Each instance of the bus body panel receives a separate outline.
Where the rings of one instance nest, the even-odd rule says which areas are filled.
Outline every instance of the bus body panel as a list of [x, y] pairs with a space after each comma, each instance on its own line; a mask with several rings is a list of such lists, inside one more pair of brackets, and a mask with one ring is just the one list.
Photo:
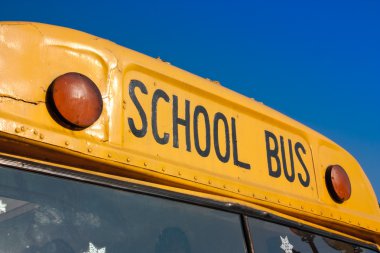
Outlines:
[[[309, 222], [317, 222], [341, 231], [379, 243], [380, 231], [380, 213], [375, 194], [366, 176], [355, 159], [339, 146], [314, 131], [258, 102], [229, 90], [213, 82], [179, 69], [159, 59], [154, 59], [97, 37], [69, 29], [35, 23], [3, 22], [0, 27], [0, 132], [2, 143], [10, 144], [1, 151], [12, 154], [23, 154], [32, 146], [38, 147], [31, 157], [42, 160], [44, 156], [54, 163], [80, 167], [115, 175], [126, 175], [130, 177], [233, 198], [298, 217]], [[67, 129], [58, 124], [49, 114], [46, 103], [47, 90], [56, 77], [69, 72], [77, 72], [85, 75], [95, 82], [101, 93], [104, 106], [100, 118], [91, 126], [80, 131]], [[325, 183], [325, 175], [327, 167], [338, 164], [344, 167], [351, 181], [352, 197], [346, 202], [339, 204], [332, 200]]]

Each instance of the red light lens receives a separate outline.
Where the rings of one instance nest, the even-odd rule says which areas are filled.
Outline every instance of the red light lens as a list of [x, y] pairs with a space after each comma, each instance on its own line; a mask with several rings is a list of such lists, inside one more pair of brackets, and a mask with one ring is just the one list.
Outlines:
[[51, 113], [57, 122], [66, 127], [72, 129], [83, 129], [90, 126], [99, 118], [102, 111], [103, 105], [101, 94], [98, 88], [94, 82], [86, 76], [79, 73], [70, 72], [60, 76], [53, 81], [49, 88], [47, 95], [48, 108]]
[[341, 203], [348, 200], [350, 198], [351, 194], [351, 185], [350, 180], [346, 172], [341, 166], [337, 165], [332, 165], [327, 168], [326, 175], [326, 182], [327, 188], [331, 196], [336, 202]]

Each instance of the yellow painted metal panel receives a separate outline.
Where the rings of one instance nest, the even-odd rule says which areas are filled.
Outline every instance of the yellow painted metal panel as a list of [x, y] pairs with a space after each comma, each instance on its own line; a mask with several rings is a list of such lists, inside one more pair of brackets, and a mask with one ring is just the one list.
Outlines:
[[[72, 164], [68, 161], [85, 160], [101, 167], [105, 164], [113, 165], [108, 169], [101, 170], [111, 174], [133, 175], [148, 181], [180, 186], [252, 203], [295, 216], [311, 222], [328, 224], [344, 231], [368, 231], [370, 238], [378, 237], [380, 232], [380, 213], [376, 197], [364, 173], [352, 156], [331, 141], [299, 123], [253, 100], [238, 94], [212, 82], [179, 69], [157, 59], [151, 58], [94, 36], [68, 29], [33, 23], [0, 23], [0, 134], [3, 144], [8, 140], [24, 145], [10, 149], [4, 146], [0, 151], [11, 153], [26, 147], [39, 147], [45, 151], [32, 156], [46, 157], [58, 164]], [[55, 78], [67, 72], [79, 72], [91, 78], [97, 85], [102, 95], [104, 105], [102, 114], [94, 125], [81, 131], [66, 129], [54, 121], [46, 107], [46, 91]], [[338, 163], [345, 168], [351, 180], [353, 193], [350, 199], [342, 204], [335, 203], [328, 194], [325, 184], [325, 173], [327, 166]], [[59, 160], [63, 154], [74, 159]], [[86, 163], [81, 164], [86, 170]]]
[[[239, 110], [235, 102], [227, 101], [223, 98], [215, 96], [207, 91], [194, 88], [188, 85], [144, 69], [137, 69], [126, 71], [123, 82], [123, 99], [126, 103], [126, 109], [123, 118], [123, 127], [125, 134], [123, 143], [125, 149], [155, 159], [159, 159], [172, 165], [206, 174], [213, 178], [221, 178], [232, 182], [236, 181], [242, 186], [255, 186], [259, 188], [280, 193], [286, 188], [286, 194], [302, 198], [317, 199], [317, 193], [311, 151], [307, 142], [303, 136], [308, 136], [303, 130], [291, 129], [287, 130], [283, 124], [255, 111]], [[158, 90], [163, 92], [167, 98], [154, 102]], [[134, 80], [138, 80], [146, 92], [142, 92], [140, 88], [132, 88]], [[133, 132], [134, 128], [146, 131], [142, 134]], [[179, 122], [173, 121], [176, 116], [183, 121]], [[268, 154], [271, 166], [268, 168]], [[142, 105], [139, 111], [136, 104]], [[175, 127], [179, 133], [175, 134]], [[288, 179], [284, 174], [288, 172]], [[128, 123], [132, 120], [133, 124]]]

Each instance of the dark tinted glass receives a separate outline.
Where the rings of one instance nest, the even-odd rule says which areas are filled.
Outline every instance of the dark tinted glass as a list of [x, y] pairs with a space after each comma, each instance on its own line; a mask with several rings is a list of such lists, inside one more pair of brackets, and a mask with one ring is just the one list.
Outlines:
[[374, 253], [375, 251], [363, 248], [344, 242], [321, 236], [293, 228], [265, 221], [253, 218], [249, 218], [249, 225], [252, 236], [255, 253], [334, 253], [360, 253], [358, 252], [367, 253]]
[[0, 167], [0, 252], [9, 253], [117, 253], [121, 252], [142, 253], [183, 253], [198, 252], [203, 253], [246, 252], [245, 244], [239, 216], [234, 214], [221, 211], [150, 196], [117, 190], [90, 184]]

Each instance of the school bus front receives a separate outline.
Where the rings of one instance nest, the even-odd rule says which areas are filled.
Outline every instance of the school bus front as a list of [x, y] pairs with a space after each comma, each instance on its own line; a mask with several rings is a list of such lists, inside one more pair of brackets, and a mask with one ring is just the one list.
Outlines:
[[[43, 24], [8, 22], [0, 25], [0, 142], [2, 155], [0, 205], [1, 234], [11, 234], [2, 241], [5, 249], [18, 249], [12, 252], [38, 252], [56, 247], [74, 252], [118, 252], [122, 249], [131, 249], [135, 252], [169, 252], [172, 241], [181, 242], [184, 252], [252, 252], [297, 252], [340, 252], [377, 252], [380, 241], [380, 213], [377, 199], [369, 182], [356, 160], [339, 146], [316, 132], [252, 99], [240, 95], [208, 80], [179, 69], [159, 59], [154, 59], [96, 37], [76, 31]], [[139, 238], [146, 238], [151, 242], [145, 244]], [[13, 246], [21, 237], [24, 243]], [[216, 237], [211, 240], [206, 240], [211, 234]]]

